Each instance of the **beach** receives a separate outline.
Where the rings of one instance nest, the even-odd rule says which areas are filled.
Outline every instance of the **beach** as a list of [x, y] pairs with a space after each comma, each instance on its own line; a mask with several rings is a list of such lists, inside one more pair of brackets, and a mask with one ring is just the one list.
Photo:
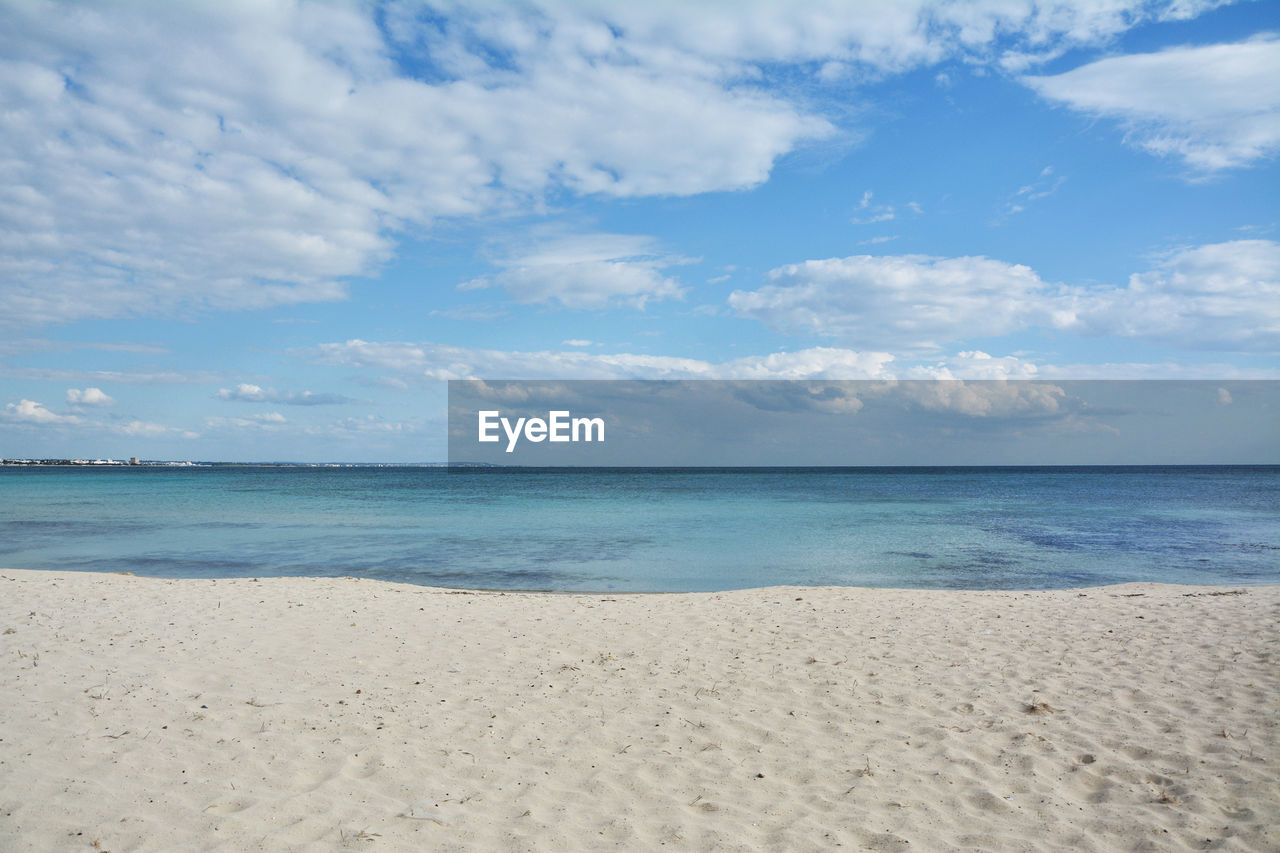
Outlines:
[[1034, 592], [781, 587], [718, 593], [634, 595], [471, 592], [347, 578], [159, 579], [117, 574], [3, 570], [0, 587], [0, 850], [570, 850], [671, 848], [681, 850], [1275, 850], [1280, 844], [1280, 586], [1217, 587], [1141, 584]]

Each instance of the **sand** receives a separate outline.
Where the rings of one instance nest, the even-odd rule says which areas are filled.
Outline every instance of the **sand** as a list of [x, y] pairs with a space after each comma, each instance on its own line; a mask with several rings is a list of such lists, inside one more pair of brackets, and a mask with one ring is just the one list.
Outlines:
[[1280, 587], [1211, 588], [1145, 584], [1048, 592], [979, 592], [782, 588], [695, 595], [573, 595], [469, 593], [351, 579], [167, 580], [118, 575], [0, 570], [0, 850], [652, 850], [1092, 850], [1280, 850]]

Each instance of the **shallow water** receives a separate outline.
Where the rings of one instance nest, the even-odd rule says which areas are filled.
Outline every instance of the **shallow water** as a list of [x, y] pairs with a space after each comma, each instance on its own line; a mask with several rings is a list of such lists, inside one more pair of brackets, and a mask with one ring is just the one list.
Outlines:
[[1280, 582], [1280, 467], [996, 468], [495, 471], [486, 469], [218, 466], [189, 468], [0, 468], [0, 567], [119, 571], [170, 577], [357, 576], [432, 585], [502, 589], [655, 591], [699, 591], [787, 584], [983, 589], [1059, 588], [1132, 581], [1230, 584]]

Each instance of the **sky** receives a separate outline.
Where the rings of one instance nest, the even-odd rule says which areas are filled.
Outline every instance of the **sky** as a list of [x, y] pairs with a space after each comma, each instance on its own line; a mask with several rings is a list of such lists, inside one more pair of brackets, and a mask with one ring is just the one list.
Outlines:
[[1280, 3], [1183, 0], [610, 3], [48, 2], [0, 0], [0, 456], [268, 461], [437, 461], [445, 459], [447, 379], [1280, 379]]

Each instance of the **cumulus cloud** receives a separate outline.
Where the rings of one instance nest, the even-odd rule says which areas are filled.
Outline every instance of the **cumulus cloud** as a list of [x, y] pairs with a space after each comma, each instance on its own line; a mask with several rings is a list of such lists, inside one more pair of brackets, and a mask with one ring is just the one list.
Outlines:
[[19, 402], [6, 404], [3, 414], [7, 420], [14, 422], [45, 425], [54, 424], [70, 424], [79, 423], [81, 419], [74, 415], [60, 415], [50, 410], [39, 402], [22, 398]]
[[306, 406], [342, 404], [352, 402], [352, 398], [337, 394], [327, 393], [315, 393], [310, 391], [294, 392], [282, 392], [272, 388], [264, 388], [255, 384], [241, 383], [234, 388], [221, 388], [214, 394], [215, 398], [226, 401], [265, 403]]
[[958, 379], [983, 380], [1038, 379], [1041, 367], [1028, 360], [1015, 356], [994, 356], [979, 350], [959, 352], [952, 356], [930, 363], [911, 366], [902, 372], [902, 378], [944, 380]]
[[[804, 141], [833, 133], [830, 122], [710, 64], [584, 40], [574, 12], [457, 11], [457, 28], [428, 46], [415, 16], [391, 9], [385, 30], [365, 6], [338, 4], [235, 3], [106, 8], [9, 2], [0, 8], [0, 102], [7, 118], [0, 151], [5, 177], [0, 189], [0, 315], [34, 323], [199, 309], [251, 308], [344, 298], [346, 278], [369, 274], [392, 254], [394, 234], [404, 227], [524, 207], [551, 190], [625, 196], [683, 194], [750, 187], [766, 179], [775, 159]], [[411, 69], [458, 60], [435, 81]], [[511, 65], [488, 64], [501, 52]], [[519, 43], [507, 54], [506, 35]]]
[[66, 393], [66, 400], [68, 404], [79, 406], [108, 407], [115, 405], [115, 399], [106, 394], [97, 387], [89, 387], [82, 390], [73, 388], [68, 389]]
[[1152, 270], [1132, 275], [1127, 288], [1103, 288], [1088, 292], [1076, 300], [1077, 325], [1088, 334], [1136, 337], [1184, 347], [1242, 351], [1280, 351], [1280, 244], [1264, 240], [1243, 240], [1182, 249], [1169, 254]]
[[1109, 57], [1057, 75], [1023, 77], [1023, 81], [1044, 97], [1088, 114], [1118, 119], [1126, 127], [1126, 140], [1154, 154], [1178, 157], [1195, 169], [1209, 171], [1245, 166], [1280, 151], [1280, 72], [1280, 37], [1266, 36], [1239, 43], [1173, 48], [1154, 53]]
[[[803, 88], [768, 86], [766, 70], [781, 63], [825, 86], [847, 86], [846, 68], [866, 79], [955, 57], [982, 63], [1013, 51], [1044, 53], [1107, 40], [1144, 19], [1194, 14], [1202, 5], [1193, 2], [1009, 0], [958, 4], [917, 1], [878, 5], [875, 14], [852, 13], [846, 3], [523, 3], [519, 4], [238, 2], [110, 5], [4, 0], [0, 6], [0, 104], [6, 120], [0, 146], [0, 318], [15, 324], [68, 322], [76, 319], [255, 308], [344, 299], [348, 280], [371, 274], [392, 257], [399, 234], [427, 230], [441, 220], [536, 210], [565, 193], [626, 198], [741, 190], [764, 183], [780, 156], [843, 130]], [[629, 263], [588, 270], [613, 300], [671, 298], [677, 288], [652, 265]], [[556, 291], [537, 272], [517, 267], [494, 277], [517, 298], [596, 302], [598, 286]]]
[[841, 338], [861, 346], [900, 349], [930, 349], [961, 338], [999, 336], [1032, 324], [1052, 323], [1054, 318], [1046, 306], [1045, 295], [1052, 289], [1029, 267], [981, 257], [941, 258], [917, 255], [881, 256], [860, 255], [851, 257], [811, 260], [778, 268], [769, 273], [769, 284], [755, 291], [733, 291], [727, 302], [738, 315], [756, 318], [787, 333], [810, 333]]
[[[49, 409], [37, 401], [23, 399], [16, 403], [8, 403], [0, 413], [0, 421], [31, 427], [44, 427], [55, 426], [74, 429], [77, 433], [99, 434], [104, 433], [134, 437], [164, 437], [199, 438], [198, 434], [188, 430], [137, 419], [94, 420], [75, 414], [60, 414]], [[98, 390], [90, 388], [79, 394], [83, 395]], [[69, 403], [73, 393], [77, 389], [68, 389]], [[105, 405], [101, 403], [81, 403], [77, 405]], [[89, 394], [91, 400], [95, 395]]]
[[683, 297], [684, 292], [677, 280], [664, 276], [661, 270], [684, 261], [680, 258], [660, 255], [654, 252], [651, 238], [633, 235], [597, 234], [563, 238], [542, 246], [530, 253], [501, 263], [502, 272], [468, 281], [458, 286], [463, 291], [500, 286], [516, 301], [524, 303], [556, 302], [565, 307], [591, 309], [619, 303], [643, 309], [648, 301]]
[[854, 257], [812, 260], [777, 268], [769, 273], [770, 284], [754, 291], [734, 291], [728, 305], [741, 316], [753, 317], [784, 332], [829, 335], [859, 346], [904, 350], [934, 350], [949, 342], [1004, 335], [1036, 327], [1053, 328], [1083, 335], [1104, 335], [1139, 338], [1182, 347], [1231, 351], [1275, 351], [1280, 349], [1280, 244], [1264, 240], [1246, 240], [1182, 249], [1167, 256], [1154, 269], [1132, 275], [1127, 286], [1072, 287], [1045, 282], [1029, 267], [981, 257], [939, 258], [915, 255]]

